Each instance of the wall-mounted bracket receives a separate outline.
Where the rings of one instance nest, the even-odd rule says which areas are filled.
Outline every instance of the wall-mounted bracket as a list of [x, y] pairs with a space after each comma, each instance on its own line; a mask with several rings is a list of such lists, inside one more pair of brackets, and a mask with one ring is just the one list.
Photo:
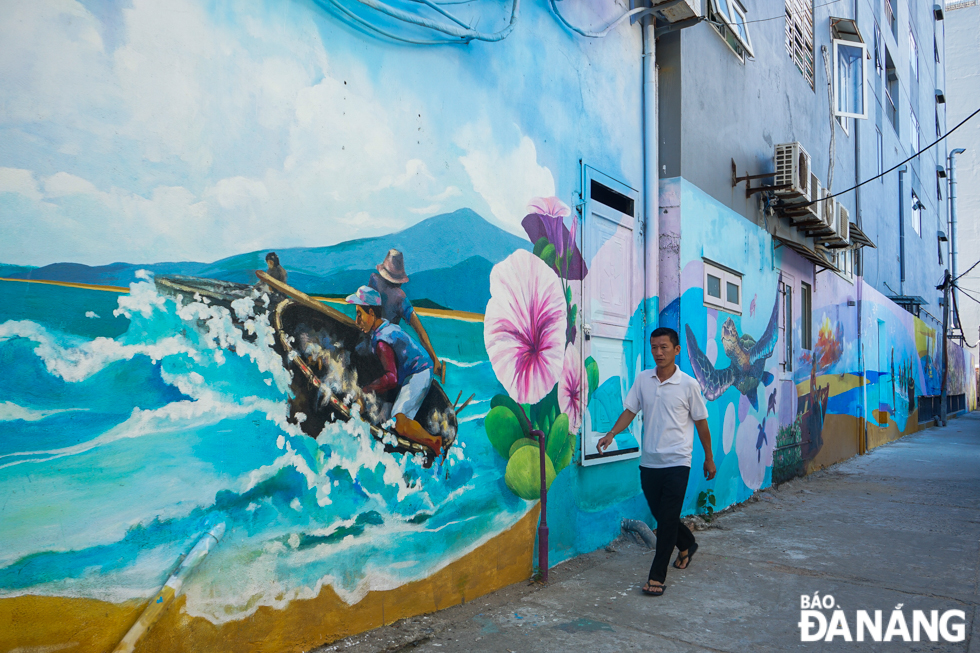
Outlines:
[[751, 187], [751, 181], [754, 180], [775, 177], [775, 173], [766, 173], [755, 175], [751, 175], [747, 174], [741, 177], [737, 176], [737, 169], [733, 158], [731, 162], [732, 180], [732, 185], [733, 189], [738, 183], [746, 182], [746, 199], [750, 198], [754, 194], [760, 192], [781, 190], [790, 188], [790, 185], [785, 185], [761, 186], [754, 188]]

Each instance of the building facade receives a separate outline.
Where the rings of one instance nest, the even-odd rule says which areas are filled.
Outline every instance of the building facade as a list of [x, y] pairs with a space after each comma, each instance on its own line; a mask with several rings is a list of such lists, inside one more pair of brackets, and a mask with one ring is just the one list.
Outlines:
[[[966, 275], [959, 281], [961, 289], [957, 297], [957, 304], [963, 335], [967, 343], [975, 344], [980, 336], [980, 302], [974, 300], [980, 298], [980, 274], [977, 269], [969, 270], [978, 257], [975, 253], [980, 252], [980, 156], [980, 127], [974, 119], [961, 127], [950, 139], [948, 147], [951, 151], [961, 147], [966, 150], [956, 156], [956, 206], [957, 222], [954, 239], [958, 250], [957, 273]], [[980, 45], [976, 37], [976, 29], [980, 28], [980, 4], [967, 0], [947, 4], [946, 41], [946, 70], [948, 78], [948, 119], [951, 126], [963, 121], [976, 109], [976, 98], [980, 92], [980, 72], [975, 64], [980, 54]], [[952, 246], [954, 233], [951, 225], [950, 232]]]
[[[111, 650], [134, 625], [160, 611], [135, 650], [299, 651], [410, 616], [445, 608], [529, 577], [543, 561], [537, 554], [541, 465], [546, 470], [549, 565], [610, 543], [625, 517], [652, 521], [639, 487], [640, 420], [600, 457], [594, 443], [612, 426], [637, 372], [651, 367], [647, 337], [659, 325], [679, 330], [682, 369], [698, 378], [708, 400], [717, 479], [692, 474], [684, 512], [725, 509], [771, 484], [848, 458], [918, 429], [939, 392], [943, 339], [937, 322], [946, 193], [937, 172], [946, 150], [932, 148], [897, 171], [838, 197], [804, 196], [800, 179], [838, 193], [906, 158], [947, 124], [934, 90], [943, 86], [942, 24], [932, 12], [904, 0], [830, 7], [798, 2], [690, 1], [652, 12], [618, 3], [520, 2], [404, 7], [379, 2], [107, 3], [14, 2], [0, 19], [0, 291], [1, 427], [0, 482], [6, 497], [0, 544], [0, 649]], [[966, 410], [976, 408], [975, 357], [951, 345], [949, 391]], [[393, 390], [364, 391], [388, 371], [382, 341], [394, 352]], [[350, 302], [384, 302], [377, 324]], [[868, 118], [834, 117], [863, 97]], [[827, 92], [828, 72], [840, 68], [843, 90]]]

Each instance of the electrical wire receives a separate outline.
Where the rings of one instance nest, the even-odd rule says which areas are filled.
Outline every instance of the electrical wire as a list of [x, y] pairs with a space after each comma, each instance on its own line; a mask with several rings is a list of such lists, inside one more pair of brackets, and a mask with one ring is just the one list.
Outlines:
[[967, 271], [959, 275], [954, 279], [953, 280], [954, 282], [965, 276], [971, 271], [979, 265], [980, 265], [980, 260], [979, 260], [971, 266]]
[[[953, 304], [954, 312], [957, 317], [957, 323], [959, 327], [963, 344], [970, 348], [976, 348], [979, 343], [971, 345], [967, 340], [960, 321], [958, 307], [956, 299], [956, 293], [951, 293], [952, 300]], [[952, 283], [953, 287], [962, 291], [959, 287]]]
[[[784, 12], [783, 14], [776, 16], [761, 19], [749, 20], [744, 21], [744, 24], [757, 23], [765, 22], [782, 19], [783, 19], [787, 16]], [[841, 0], [830, 0], [832, 1], [817, 5], [813, 7], [815, 11], [815, 9], [827, 6], [841, 2]]]
[[834, 198], [854, 190], [864, 185], [882, 177], [914, 159], [948, 137], [951, 134], [968, 121], [980, 113], [980, 107], [958, 124], [932, 143], [889, 169], [850, 188], [833, 194], [828, 195], [823, 198], [796, 205], [800, 207], [809, 206], [824, 200]]
[[420, 45], [453, 44], [466, 44], [473, 40], [496, 42], [505, 39], [514, 29], [518, 20], [521, 0], [512, 0], [511, 13], [507, 26], [496, 32], [490, 33], [478, 31], [471, 28], [431, 0], [424, 0], [420, 2], [453, 21], [457, 25], [452, 25], [425, 18], [408, 11], [391, 6], [380, 0], [355, 0], [360, 4], [403, 22], [432, 30], [459, 40], [418, 40], [399, 36], [375, 26], [366, 19], [359, 16], [336, 0], [326, 0], [346, 17], [365, 28], [397, 41]]
[[557, 6], [556, 0], [550, 0], [550, 5], [555, 15], [562, 24], [570, 30], [584, 37], [591, 38], [603, 38], [625, 20], [637, 14], [644, 12], [649, 11], [650, 7], [638, 7], [624, 13], [616, 19], [601, 31], [597, 32], [588, 31], [575, 27], [564, 18]]

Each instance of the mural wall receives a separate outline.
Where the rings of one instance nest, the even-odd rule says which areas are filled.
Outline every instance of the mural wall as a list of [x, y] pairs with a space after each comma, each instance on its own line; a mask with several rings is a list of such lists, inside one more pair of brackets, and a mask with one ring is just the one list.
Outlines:
[[[374, 38], [315, 3], [116, 2], [9, 3], [0, 17], [0, 294], [0, 486], [5, 496], [0, 565], [0, 650], [112, 650], [203, 534], [217, 533], [214, 544], [137, 650], [306, 650], [342, 636], [464, 601], [531, 575], [539, 499], [537, 429], [544, 431], [552, 510], [552, 563], [607, 543], [619, 533], [619, 519], [643, 514], [634, 461], [582, 469], [579, 436], [590, 399], [608, 378], [631, 379], [592, 358], [579, 330], [594, 256], [583, 256], [582, 161], [625, 183], [642, 180], [638, 32], [623, 29], [596, 45], [571, 36], [541, 4], [524, 8], [518, 29], [503, 43], [425, 48]], [[595, 2], [574, 10], [584, 24], [606, 22], [619, 8]], [[624, 271], [642, 283], [642, 247], [634, 242], [634, 263]], [[461, 7], [488, 22], [497, 7]], [[637, 316], [642, 292], [625, 308]]]
[[[800, 257], [777, 244], [767, 233], [682, 179], [661, 180], [661, 208], [680, 218], [679, 258], [669, 249], [662, 251], [661, 272], [679, 279], [680, 295], [661, 311], [660, 322], [681, 332], [681, 368], [698, 378], [708, 402], [714, 457], [718, 470], [715, 481], [691, 480], [684, 509], [692, 513], [704, 510], [706, 497], [713, 497], [719, 507], [746, 499], [756, 489], [833, 464], [918, 429], [918, 399], [939, 394], [942, 364], [936, 329], [905, 311], [858, 278], [847, 280], [827, 270], [816, 275]], [[731, 271], [741, 279], [740, 310], [724, 311], [705, 302], [705, 265]], [[967, 350], [950, 344], [949, 394], [965, 394], [967, 409], [976, 409], [976, 380], [965, 371], [974, 369], [975, 357]], [[806, 283], [812, 298], [812, 332], [808, 349], [804, 348], [801, 299]], [[703, 453], [695, 446], [693, 468], [703, 464]]]

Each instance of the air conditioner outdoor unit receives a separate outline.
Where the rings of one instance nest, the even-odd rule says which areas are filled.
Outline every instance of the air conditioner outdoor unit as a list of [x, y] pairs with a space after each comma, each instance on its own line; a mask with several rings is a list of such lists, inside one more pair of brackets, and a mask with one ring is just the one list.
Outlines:
[[837, 201], [832, 198], [826, 198], [831, 193], [826, 189], [820, 188], [821, 196], [825, 198], [818, 203], [819, 208], [818, 212], [819, 222], [812, 226], [806, 228], [809, 235], [817, 237], [819, 241], [820, 238], [833, 235], [837, 209], [836, 210]]
[[775, 145], [775, 186], [786, 186], [774, 192], [779, 196], [790, 199], [810, 197], [809, 191], [811, 175], [811, 158], [799, 142]]
[[800, 202], [795, 204], [791, 203], [784, 205], [783, 211], [787, 217], [791, 218], [793, 225], [805, 229], [815, 225], [819, 226], [822, 221], [822, 205], [821, 198], [823, 194], [822, 186], [815, 174], [810, 173], [809, 194]]
[[819, 239], [821, 243], [830, 248], [839, 248], [849, 246], [849, 213], [842, 203], [836, 203], [835, 207], [833, 227], [832, 233]]
[[670, 23], [676, 23], [680, 21], [700, 17], [700, 2], [696, 0], [684, 0], [674, 3], [669, 0], [654, 0], [651, 6], [655, 11], [658, 10], [658, 5], [669, 5], [660, 11], [661, 15]]

